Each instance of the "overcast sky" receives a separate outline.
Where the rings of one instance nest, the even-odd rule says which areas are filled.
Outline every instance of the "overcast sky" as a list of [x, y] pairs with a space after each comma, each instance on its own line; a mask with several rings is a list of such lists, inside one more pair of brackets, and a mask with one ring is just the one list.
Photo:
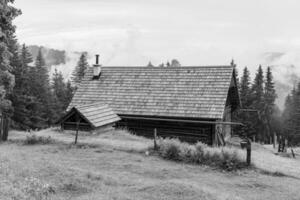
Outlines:
[[[241, 74], [243, 66], [248, 66], [253, 76], [259, 64], [262, 64], [264, 68], [269, 65], [273, 66], [273, 73], [275, 78], [277, 91], [279, 95], [278, 105], [283, 106], [285, 97], [296, 82], [300, 77], [300, 0], [294, 0], [146, 0], [16, 0], [16, 6], [22, 9], [23, 14], [14, 21], [17, 26], [17, 35], [20, 42], [28, 45], [33, 44], [70, 51], [87, 51], [92, 55], [97, 53], [101, 55], [100, 62], [104, 65], [145, 65], [150, 61], [156, 65], [174, 58], [178, 59], [182, 65], [228, 65], [233, 57]], [[64, 66], [58, 66], [68, 76], [78, 60], [77, 55], [73, 55], [72, 59]]]
[[85, 50], [94, 53], [101, 53], [102, 64], [113, 65], [144, 65], [150, 60], [156, 64], [176, 57], [183, 65], [196, 65], [229, 64], [233, 57], [239, 66], [257, 67], [261, 59], [261, 55], [267, 52], [282, 52], [293, 51], [298, 52], [300, 48], [300, 1], [294, 0], [225, 0], [138, 0], [23, 0], [16, 0], [16, 6], [22, 9], [23, 14], [15, 20], [18, 38], [22, 43], [43, 45], [54, 48], [81, 51]]

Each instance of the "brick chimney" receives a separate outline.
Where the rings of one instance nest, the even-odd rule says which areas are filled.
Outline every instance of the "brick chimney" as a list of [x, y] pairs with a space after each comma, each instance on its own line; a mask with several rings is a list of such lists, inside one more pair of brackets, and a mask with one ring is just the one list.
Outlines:
[[100, 77], [101, 71], [101, 65], [99, 65], [99, 56], [97, 53], [96, 58], [96, 62], [93, 66], [93, 79], [98, 79]]

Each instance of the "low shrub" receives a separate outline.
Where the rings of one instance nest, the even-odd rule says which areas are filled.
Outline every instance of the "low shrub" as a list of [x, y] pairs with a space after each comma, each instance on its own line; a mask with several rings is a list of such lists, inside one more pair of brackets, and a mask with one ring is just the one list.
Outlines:
[[164, 158], [169, 160], [180, 161], [188, 163], [202, 164], [217, 167], [229, 171], [240, 169], [246, 167], [245, 159], [241, 155], [238, 149], [229, 147], [211, 147], [203, 143], [199, 142], [193, 145], [187, 143], [181, 142], [177, 139], [160, 139], [158, 143], [158, 152], [160, 156]]
[[28, 136], [27, 136], [24, 142], [25, 145], [29, 145], [42, 144], [48, 144], [53, 143], [53, 139], [49, 136], [50, 137], [38, 136], [34, 135], [36, 134], [32, 134]]
[[160, 144], [163, 144], [159, 146], [160, 154], [163, 158], [171, 160], [179, 161], [182, 155], [180, 155], [181, 153], [181, 144], [178, 140], [172, 139], [174, 140], [165, 140]]

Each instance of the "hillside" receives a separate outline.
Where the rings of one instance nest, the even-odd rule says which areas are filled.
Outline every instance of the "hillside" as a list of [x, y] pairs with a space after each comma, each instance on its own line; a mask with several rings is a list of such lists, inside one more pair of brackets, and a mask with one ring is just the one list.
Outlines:
[[300, 198], [298, 188], [300, 181], [300, 177], [292, 177], [262, 172], [255, 170], [246, 170], [232, 173], [224, 172], [203, 166], [189, 165], [163, 160], [159, 157], [144, 155], [145, 148], [152, 144], [151, 140], [130, 135], [121, 130], [99, 136], [88, 136], [80, 135], [79, 139], [80, 145], [76, 147], [70, 144], [74, 136], [67, 133], [63, 134], [54, 130], [47, 130], [36, 133], [39, 135], [50, 136], [55, 139], [52, 144], [28, 146], [23, 144], [26, 133], [14, 131], [10, 133], [11, 139], [9, 143], [0, 144], [1, 171], [0, 188], [0, 199], [24, 199], [28, 197], [32, 199], [54, 199], [90, 199], [110, 199], [119, 200], [124, 199], [169, 200], [192, 200], [196, 199], [211, 200], [243, 200], [272, 199], [276, 200], [286, 199], [295, 200]]

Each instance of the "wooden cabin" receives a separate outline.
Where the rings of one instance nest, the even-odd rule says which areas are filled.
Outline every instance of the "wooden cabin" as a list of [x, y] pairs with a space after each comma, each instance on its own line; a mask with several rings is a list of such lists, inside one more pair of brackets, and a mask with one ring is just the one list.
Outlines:
[[230, 137], [231, 131], [231, 114], [240, 104], [237, 86], [235, 76], [235, 71], [233, 66], [209, 66], [165, 67], [103, 67], [97, 64], [86, 72], [86, 74], [75, 94], [70, 104], [69, 109], [75, 106], [96, 102], [100, 102], [109, 106], [122, 119], [116, 124], [120, 127], [125, 127], [135, 134], [152, 137], [155, 129], [158, 136], [167, 137], [177, 137], [183, 140], [191, 142], [201, 141], [211, 145], [222, 143], [226, 138]]
[[97, 102], [97, 103], [78, 105], [74, 106], [61, 118], [59, 122], [61, 125], [62, 130], [72, 130], [91, 131], [95, 131], [99, 133], [103, 133], [113, 129], [115, 123], [121, 120], [113, 111], [110, 107], [102, 103]]

